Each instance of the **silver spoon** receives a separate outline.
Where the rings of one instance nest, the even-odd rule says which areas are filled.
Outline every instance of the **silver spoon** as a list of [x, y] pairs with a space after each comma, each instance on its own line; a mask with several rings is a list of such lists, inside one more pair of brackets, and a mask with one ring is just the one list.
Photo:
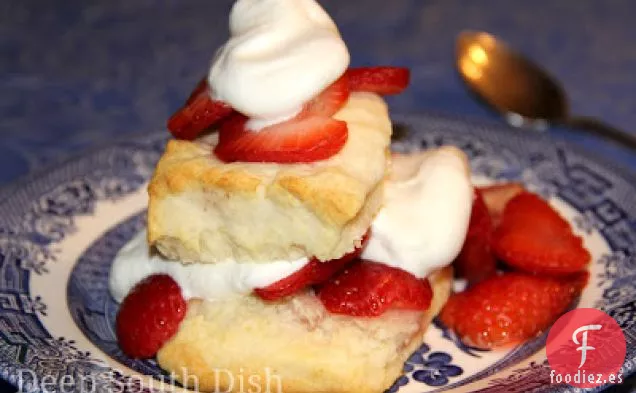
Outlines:
[[458, 35], [456, 53], [457, 67], [461, 76], [465, 82], [474, 92], [497, 110], [505, 115], [508, 122], [515, 126], [527, 126], [544, 129], [551, 124], [567, 126], [587, 131], [615, 141], [636, 150], [636, 137], [594, 118], [570, 115], [566, 95], [561, 85], [544, 70], [524, 57], [508, 48], [504, 43], [488, 33], [465, 31]]

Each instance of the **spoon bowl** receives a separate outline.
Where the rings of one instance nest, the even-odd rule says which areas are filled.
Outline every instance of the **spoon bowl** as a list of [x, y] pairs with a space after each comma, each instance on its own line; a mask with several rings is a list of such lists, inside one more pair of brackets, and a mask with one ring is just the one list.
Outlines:
[[568, 100], [564, 89], [548, 72], [510, 48], [506, 44], [490, 34], [483, 32], [466, 31], [459, 34], [456, 45], [456, 65], [460, 75], [469, 88], [496, 110], [504, 115], [509, 123], [515, 126], [528, 126], [544, 129], [551, 124], [563, 125], [598, 134], [605, 138], [611, 139], [628, 147], [636, 149], [636, 136], [617, 129], [596, 119], [585, 117], [572, 117], [569, 112]]

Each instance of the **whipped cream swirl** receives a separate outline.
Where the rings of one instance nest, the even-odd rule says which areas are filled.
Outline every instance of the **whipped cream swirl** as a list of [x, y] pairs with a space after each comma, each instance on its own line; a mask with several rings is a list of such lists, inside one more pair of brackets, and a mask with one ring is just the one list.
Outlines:
[[217, 52], [209, 73], [209, 82], [215, 99], [226, 102], [236, 110], [251, 118], [250, 128], [259, 128], [291, 118], [301, 110], [302, 105], [316, 96], [345, 72], [349, 64], [349, 53], [332, 19], [314, 0], [238, 0], [233, 6], [230, 16], [230, 37], [226, 44]]

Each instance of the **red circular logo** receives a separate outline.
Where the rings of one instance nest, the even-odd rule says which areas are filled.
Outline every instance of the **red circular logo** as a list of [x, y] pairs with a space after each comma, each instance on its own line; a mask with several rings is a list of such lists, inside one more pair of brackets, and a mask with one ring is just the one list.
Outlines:
[[624, 362], [626, 354], [626, 343], [624, 335], [618, 323], [608, 315], [600, 310], [589, 308], [581, 308], [570, 311], [559, 318], [549, 331], [546, 347], [548, 361], [552, 370], [550, 375], [551, 383], [560, 384], [568, 384], [576, 387], [589, 388], [611, 383], [622, 383], [622, 376], [619, 371]]

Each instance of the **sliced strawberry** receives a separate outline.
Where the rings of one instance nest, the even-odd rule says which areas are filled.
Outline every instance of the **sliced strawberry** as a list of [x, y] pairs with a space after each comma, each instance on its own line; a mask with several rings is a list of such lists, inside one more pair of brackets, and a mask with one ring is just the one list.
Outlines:
[[467, 279], [470, 285], [492, 275], [496, 272], [496, 261], [490, 246], [493, 231], [493, 227], [490, 215], [480, 191], [475, 188], [475, 197], [473, 203], [469, 226], [464, 244], [458, 256], [454, 262], [455, 269], [458, 276]]
[[241, 161], [248, 162], [265, 162], [290, 163], [311, 162], [326, 159], [339, 152], [347, 141], [348, 133], [346, 122], [341, 121], [326, 117], [312, 116], [292, 119], [254, 132], [246, 129], [247, 118], [239, 114], [235, 114], [231, 118], [224, 122], [220, 130], [219, 141], [213, 152], [220, 160], [227, 162]]
[[422, 280], [403, 270], [379, 263], [368, 261], [361, 261], [352, 265], [339, 274], [333, 277], [320, 288], [318, 296], [325, 307], [330, 313], [369, 317], [381, 315], [390, 308], [410, 310], [425, 310], [429, 308], [432, 298], [432, 289], [427, 279]]
[[361, 246], [340, 258], [324, 262], [312, 258], [307, 265], [289, 276], [282, 279], [264, 288], [255, 288], [254, 293], [262, 299], [270, 301], [278, 300], [287, 296], [291, 295], [308, 286], [321, 284], [326, 281], [337, 272], [341, 270], [348, 264], [360, 256], [361, 252], [369, 237], [368, 233], [363, 237]]
[[525, 190], [523, 186], [519, 183], [509, 182], [511, 183], [503, 183], [478, 188], [488, 209], [494, 225], [497, 226], [499, 223], [505, 207], [508, 202], [514, 197]]
[[308, 115], [330, 117], [340, 110], [346, 103], [350, 94], [348, 76], [346, 73], [333, 83], [315, 98], [305, 105], [303, 112]]
[[247, 118], [237, 113], [223, 123], [220, 130], [219, 141], [214, 151], [218, 158], [226, 162], [242, 161], [247, 162], [265, 162], [288, 163], [311, 162], [329, 158], [341, 150], [348, 138], [348, 132], [346, 122], [335, 120], [330, 117], [343, 107], [349, 96], [347, 76], [344, 75], [306, 105], [299, 115], [289, 120], [255, 131], [246, 129]]
[[320, 284], [353, 260], [359, 255], [358, 250], [346, 255], [339, 259], [321, 262], [314, 258], [306, 265], [302, 268], [289, 276], [282, 279], [264, 288], [256, 288], [254, 292], [260, 299], [271, 301], [278, 300], [291, 295], [311, 285]]
[[178, 110], [168, 121], [167, 127], [175, 138], [189, 140], [196, 138], [203, 130], [212, 126], [228, 116], [235, 111], [230, 106], [223, 102], [211, 99], [208, 83], [203, 79], [197, 86], [188, 99], [184, 107]]
[[360, 91], [371, 92], [383, 95], [399, 94], [408, 86], [410, 78], [410, 71], [408, 68], [383, 66], [384, 67], [368, 67], [352, 68], [348, 69], [346, 73], [349, 79], [349, 86], [351, 91]]
[[580, 294], [588, 279], [588, 273], [579, 273], [572, 276], [558, 278], [545, 276], [541, 277], [520, 273], [512, 272], [489, 278], [475, 285], [464, 292], [452, 295], [439, 316], [441, 321], [456, 333], [465, 344], [480, 348], [491, 348], [514, 344], [537, 335], [548, 328], [568, 307]]
[[116, 322], [116, 330], [119, 344], [124, 353], [133, 358], [148, 358], [153, 357], [163, 344], [167, 341], [177, 332], [179, 325], [186, 313], [187, 305], [182, 295], [180, 287], [172, 278], [164, 274], [157, 274], [149, 277], [137, 284], [126, 297], [120, 307]]
[[583, 246], [581, 238], [573, 234], [572, 229], [568, 222], [563, 218], [545, 201], [536, 195], [528, 192], [522, 192], [516, 196], [506, 205], [500, 226], [495, 230], [492, 243], [495, 254], [509, 265], [528, 272], [548, 274], [567, 274], [583, 271], [590, 261], [591, 257], [589, 253]]

